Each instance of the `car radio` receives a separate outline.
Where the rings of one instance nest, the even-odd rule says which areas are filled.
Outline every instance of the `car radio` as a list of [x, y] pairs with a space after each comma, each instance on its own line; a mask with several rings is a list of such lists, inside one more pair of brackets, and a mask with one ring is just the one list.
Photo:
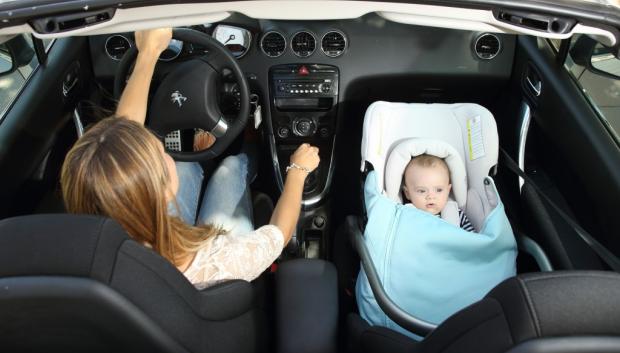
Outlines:
[[314, 97], [315, 98], [338, 96], [338, 69], [334, 66], [318, 64], [287, 64], [273, 67], [270, 71], [271, 86], [273, 96], [277, 99]]

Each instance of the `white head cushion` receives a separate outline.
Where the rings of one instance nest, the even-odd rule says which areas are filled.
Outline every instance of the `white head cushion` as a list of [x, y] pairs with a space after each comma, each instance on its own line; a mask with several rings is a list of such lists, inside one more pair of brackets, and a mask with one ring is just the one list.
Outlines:
[[467, 175], [465, 165], [456, 149], [449, 144], [439, 140], [411, 138], [399, 142], [390, 153], [386, 166], [385, 175], [385, 190], [388, 197], [395, 201], [402, 203], [401, 190], [403, 175], [406, 167], [412, 158], [424, 154], [432, 155], [444, 159], [450, 171], [450, 178], [452, 186], [452, 194], [459, 207], [464, 208], [467, 200]]

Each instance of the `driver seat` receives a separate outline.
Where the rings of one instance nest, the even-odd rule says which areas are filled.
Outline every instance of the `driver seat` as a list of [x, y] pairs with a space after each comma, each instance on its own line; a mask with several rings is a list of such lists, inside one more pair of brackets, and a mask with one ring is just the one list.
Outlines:
[[267, 339], [261, 330], [269, 326], [262, 320], [265, 316], [257, 305], [254, 284], [239, 280], [231, 281], [198, 291], [173, 265], [153, 251], [132, 240], [117, 222], [105, 217], [63, 214], [59, 215], [36, 215], [0, 220], [0, 346], [5, 351], [47, 352], [53, 351], [108, 352], [254, 352], [267, 351]]

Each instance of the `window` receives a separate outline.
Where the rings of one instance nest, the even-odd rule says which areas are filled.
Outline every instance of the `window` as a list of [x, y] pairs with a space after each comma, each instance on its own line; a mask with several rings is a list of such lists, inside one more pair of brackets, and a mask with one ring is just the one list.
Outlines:
[[610, 49], [600, 44], [596, 43], [588, 56], [584, 58], [580, 58], [574, 49], [578, 45], [580, 45], [580, 38], [586, 35], [577, 35], [572, 37], [569, 53], [564, 66], [568, 70], [598, 113], [604, 123], [615, 137], [616, 141], [620, 143], [620, 60], [610, 54]]
[[562, 40], [560, 39], [548, 39], [549, 42], [551, 46], [555, 51], [557, 54], [559, 51], [559, 49], [561, 45]]
[[[27, 58], [26, 62], [21, 62], [15, 71], [0, 77], [0, 121], [10, 106], [39, 64], [36, 55], [34, 55], [34, 46], [32, 38], [28, 35], [23, 34], [10, 40], [13, 43], [17, 43], [23, 49], [22, 58]], [[11, 68], [13, 61], [7, 48], [7, 43], [4, 43], [0, 49], [0, 72], [5, 72]], [[51, 40], [45, 40], [44, 45], [48, 50], [51, 44]]]

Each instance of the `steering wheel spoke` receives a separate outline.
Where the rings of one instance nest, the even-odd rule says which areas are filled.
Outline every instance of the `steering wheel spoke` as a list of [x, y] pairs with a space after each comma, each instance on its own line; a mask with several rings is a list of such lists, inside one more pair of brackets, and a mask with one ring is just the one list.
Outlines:
[[228, 129], [228, 124], [225, 118], [222, 116], [211, 130], [210, 132], [214, 137], [219, 138], [224, 137]]
[[225, 70], [230, 68], [230, 63], [225, 55], [220, 52], [216, 51], [210, 51], [210, 52], [200, 57], [200, 61], [201, 60], [211, 66], [220, 76], [223, 75]]

